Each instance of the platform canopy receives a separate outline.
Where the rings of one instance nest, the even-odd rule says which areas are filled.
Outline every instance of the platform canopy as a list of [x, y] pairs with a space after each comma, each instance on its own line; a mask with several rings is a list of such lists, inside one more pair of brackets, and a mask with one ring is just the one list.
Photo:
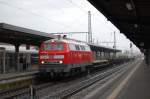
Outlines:
[[35, 45], [39, 46], [41, 42], [49, 39], [55, 38], [57, 36], [51, 35], [53, 34], [37, 31], [33, 30], [20, 27], [4, 23], [0, 23], [0, 42], [5, 43], [13, 44], [14, 45], [19, 44], [17, 45], [26, 44], [31, 45]]
[[142, 49], [146, 49], [150, 48], [150, 13], [149, 14], [150, 8], [150, 0], [87, 0], [92, 4], [102, 13], [106, 16], [108, 20], [112, 22], [121, 32], [122, 33], [124, 33], [127, 37], [128, 38], [136, 45], [140, 48]]
[[[49, 39], [56, 38], [58, 37], [52, 34], [38, 31], [33, 30], [20, 27], [4, 23], [0, 23], [0, 42], [5, 43], [13, 44], [14, 45], [19, 44], [17, 45], [26, 44], [31, 45], [35, 45], [39, 46], [41, 42]], [[117, 52], [121, 50], [116, 50], [114, 49], [101, 46], [94, 44], [89, 44], [92, 50], [101, 50], [107, 52], [114, 52], [116, 51]]]
[[94, 51], [98, 51], [109, 52], [121, 52], [121, 50], [110, 48], [107, 47], [94, 44], [89, 44], [90, 48]]

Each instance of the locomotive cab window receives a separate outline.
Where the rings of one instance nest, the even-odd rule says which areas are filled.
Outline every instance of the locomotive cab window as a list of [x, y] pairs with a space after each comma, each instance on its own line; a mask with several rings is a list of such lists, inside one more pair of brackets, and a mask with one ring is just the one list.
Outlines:
[[43, 50], [64, 50], [64, 44], [60, 43], [44, 43]]
[[91, 51], [89, 46], [87, 46], [85, 47], [86, 51]]
[[84, 46], [80, 46], [81, 50], [84, 51], [85, 49], [85, 47]]
[[74, 44], [69, 44], [69, 49], [72, 50], [76, 50], [76, 48]]
[[80, 50], [80, 49], [79, 45], [75, 45], [76, 50]]
[[48, 50], [52, 49], [49, 43], [44, 43], [43, 46], [43, 50]]

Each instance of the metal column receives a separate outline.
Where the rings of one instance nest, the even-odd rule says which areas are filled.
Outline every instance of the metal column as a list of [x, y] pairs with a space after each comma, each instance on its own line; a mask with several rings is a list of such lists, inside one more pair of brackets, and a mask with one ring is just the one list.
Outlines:
[[146, 49], [145, 56], [145, 61], [148, 66], [150, 65], [150, 49]]
[[15, 46], [15, 55], [16, 63], [16, 67], [15, 67], [18, 72], [20, 70], [19, 65], [19, 46], [21, 45], [17, 44]]
[[0, 64], [2, 67], [1, 66], [2, 70], [1, 68], [2, 71], [1, 71], [4, 75], [6, 72], [6, 66], [5, 62], [6, 64], [5, 60], [6, 56], [6, 52], [5, 48], [1, 47], [0, 48], [0, 58], [1, 64]]

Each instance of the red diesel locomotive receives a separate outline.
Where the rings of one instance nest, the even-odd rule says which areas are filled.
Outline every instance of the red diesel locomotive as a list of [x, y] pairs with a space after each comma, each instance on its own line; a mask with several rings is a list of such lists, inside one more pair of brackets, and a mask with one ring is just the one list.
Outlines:
[[39, 69], [41, 72], [58, 73], [68, 73], [74, 70], [80, 70], [82, 71], [86, 69], [84, 68], [88, 65], [92, 64], [92, 53], [89, 46], [85, 43], [73, 40], [66, 39], [62, 38], [57, 38], [59, 39], [53, 39], [45, 41], [42, 43], [39, 51]]

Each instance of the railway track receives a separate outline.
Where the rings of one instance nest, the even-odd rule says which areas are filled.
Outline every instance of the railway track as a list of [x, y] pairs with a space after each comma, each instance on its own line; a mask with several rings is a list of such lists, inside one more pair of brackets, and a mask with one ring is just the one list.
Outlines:
[[41, 99], [68, 99], [66, 98], [70, 97], [75, 94], [86, 88], [99, 81], [105, 78], [110, 76], [112, 74], [116, 72], [119, 72], [122, 68], [123, 70], [124, 65], [117, 67], [104, 71], [99, 74], [94, 75], [88, 79], [85, 80], [77, 83], [78, 84], [72, 84], [74, 85], [67, 87], [69, 88], [65, 88], [61, 90], [59, 90], [59, 91], [52, 94], [46, 95], [48, 96], [40, 97], [38, 98]]
[[[101, 71], [101, 73], [94, 73], [89, 76], [91, 77], [85, 77], [78, 79], [71, 81], [73, 80], [66, 82], [68, 81], [56, 83], [52, 82], [50, 82], [42, 84], [35, 86], [34, 87], [34, 88], [36, 92], [37, 99], [65, 99], [73, 95], [86, 88], [100, 80], [101, 80], [111, 75], [111, 74], [116, 72], [121, 69], [124, 65], [122, 66], [118, 66], [118, 67], [116, 66], [113, 68]], [[0, 99], [10, 99], [17, 98], [21, 99], [19, 98], [29, 99], [30, 95], [30, 90], [29, 86], [26, 87], [18, 89], [14, 89], [1, 92], [0, 93]]]
[[[0, 99], [11, 99], [21, 97], [26, 95], [27, 96], [31, 95], [30, 94], [30, 90], [31, 90], [30, 86], [26, 86], [26, 87], [19, 88], [6, 90], [0, 91]], [[56, 83], [49, 82], [47, 83], [46, 83], [38, 85], [33, 86], [36, 91], [40, 90], [47, 87], [55, 85]]]
[[102, 87], [106, 82], [110, 82], [108, 81], [113, 78], [126, 72], [130, 67], [126, 67], [128, 66], [124, 67], [116, 68], [115, 70], [109, 71], [104, 73], [104, 76], [103, 73], [101, 77], [101, 73], [99, 76], [100, 78], [96, 80], [95, 78], [95, 82], [93, 81], [94, 82], [90, 84], [90, 83], [86, 85], [84, 85], [80, 87], [77, 88], [71, 92], [67, 92], [69, 93], [62, 95], [64, 96], [59, 97], [59, 99], [81, 99], [85, 96], [83, 95], [87, 95], [91, 91], [99, 87], [101, 87], [101, 90], [107, 90]]

